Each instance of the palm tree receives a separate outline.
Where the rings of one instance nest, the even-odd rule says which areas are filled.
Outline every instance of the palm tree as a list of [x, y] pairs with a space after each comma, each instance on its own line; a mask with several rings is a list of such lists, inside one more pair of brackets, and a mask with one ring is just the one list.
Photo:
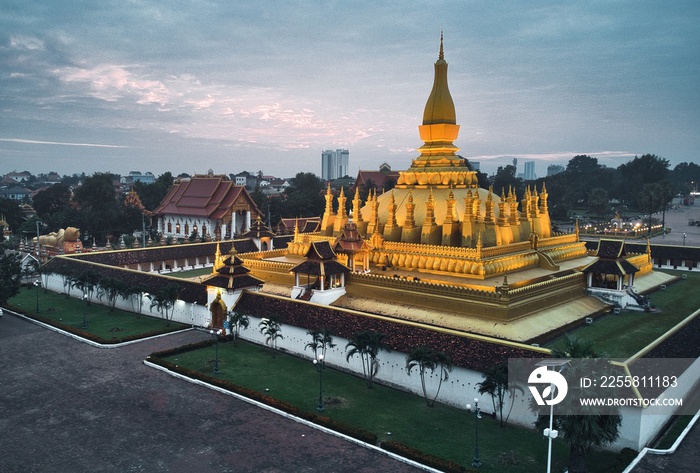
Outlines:
[[178, 297], [179, 289], [179, 285], [175, 283], [169, 283], [159, 288], [157, 292], [148, 296], [151, 300], [150, 306], [151, 310], [155, 307], [162, 315], [166, 321], [166, 325], [170, 325], [172, 314], [172, 310]]
[[312, 337], [312, 341], [305, 345], [305, 349], [309, 348], [313, 351], [315, 359], [318, 359], [319, 354], [323, 356], [322, 360], [325, 360], [326, 356], [327, 347], [333, 348], [337, 345], [333, 341], [333, 336], [326, 328], [319, 330], [311, 330], [306, 333]]
[[[619, 430], [622, 419], [618, 408], [615, 415], [605, 415], [594, 412], [586, 415], [576, 414], [562, 414], [554, 416], [553, 426], [570, 446], [568, 471], [572, 473], [582, 473], [587, 471], [585, 465], [585, 455], [593, 449], [613, 443], [619, 436]], [[556, 358], [563, 358], [578, 359], [577, 363], [573, 363], [565, 369], [563, 373], [569, 380], [569, 390], [574, 396], [568, 395], [567, 397], [575, 397], [575, 392], [578, 388], [578, 380], [582, 375], [590, 376], [596, 371], [606, 370], [607, 363], [598, 356], [591, 341], [568, 337], [564, 338], [564, 347], [552, 350], [552, 356]], [[549, 415], [539, 415], [535, 425], [540, 431], [549, 425]], [[591, 396], [591, 389], [586, 389], [586, 397]], [[599, 397], [606, 397], [606, 393], [601, 393]], [[581, 364], [582, 359], [590, 362]]]
[[[407, 355], [406, 362], [406, 370], [409, 376], [414, 367], [418, 368], [423, 394], [428, 407], [434, 407], [438, 395], [443, 381], [447, 380], [452, 368], [451, 358], [446, 353], [423, 346], [418, 346]], [[428, 396], [425, 378], [426, 370], [430, 370], [432, 374], [439, 369], [439, 382], [434, 396], [432, 399]]]
[[137, 314], [137, 318], [139, 318], [142, 312], [143, 300], [143, 296], [146, 292], [145, 286], [125, 284], [120, 290], [119, 295], [124, 299], [130, 301], [132, 307]]
[[265, 343], [274, 351], [277, 347], [277, 338], [284, 338], [281, 334], [281, 326], [279, 322], [274, 319], [263, 318], [258, 325], [260, 333], [264, 334], [266, 338]]
[[[485, 380], [477, 384], [481, 395], [488, 394], [491, 396], [494, 408], [494, 412], [498, 412], [500, 420], [500, 426], [505, 427], [513, 407], [517, 390], [524, 393], [522, 388], [514, 383], [509, 383], [508, 374], [508, 368], [507, 364], [500, 364], [485, 371], [482, 376]], [[510, 407], [504, 420], [503, 411], [506, 398], [506, 394], [509, 394]]]
[[346, 361], [356, 354], [361, 358], [364, 378], [369, 389], [373, 388], [373, 380], [379, 368], [377, 355], [382, 348], [386, 349], [384, 342], [386, 335], [380, 332], [368, 331], [362, 331], [354, 334], [346, 345]]
[[233, 336], [234, 342], [239, 338], [240, 334], [240, 328], [247, 329], [250, 323], [249, 317], [245, 314], [234, 311], [229, 312], [229, 317], [231, 332]]
[[75, 276], [70, 277], [70, 287], [81, 291], [85, 296], [86, 304], [90, 305], [96, 288], [99, 283], [101, 278], [99, 273], [93, 270], [87, 270]]
[[97, 290], [97, 297], [101, 300], [106, 297], [110, 312], [113, 312], [116, 305], [117, 299], [123, 289], [126, 285], [120, 278], [105, 278], [99, 282], [100, 284]]

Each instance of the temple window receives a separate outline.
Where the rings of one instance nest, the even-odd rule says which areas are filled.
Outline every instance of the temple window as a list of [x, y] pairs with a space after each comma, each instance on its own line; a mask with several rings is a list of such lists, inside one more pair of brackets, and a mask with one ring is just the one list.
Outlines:
[[180, 225], [178, 222], [176, 225], [175, 232], [176, 234], [180, 234]]
[[189, 224], [186, 223], [184, 229], [185, 227], [185, 235], [189, 235], [190, 234], [189, 229]]
[[168, 233], [172, 233], [172, 224], [173, 223], [169, 222], [167, 224], [167, 231]]

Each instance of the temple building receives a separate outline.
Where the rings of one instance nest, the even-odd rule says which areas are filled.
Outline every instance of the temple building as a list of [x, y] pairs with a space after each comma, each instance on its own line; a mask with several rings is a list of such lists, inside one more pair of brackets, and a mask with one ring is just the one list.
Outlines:
[[[360, 197], [359, 186], [348, 196], [342, 188], [336, 197], [328, 186], [325, 196], [326, 203], [318, 231], [309, 234], [296, 231], [284, 254], [269, 259], [269, 265], [250, 259], [245, 263], [271, 281], [273, 268], [304, 267], [300, 263], [315, 253], [312, 248], [325, 239], [335, 253], [335, 258], [352, 270], [346, 275], [345, 294], [327, 303], [335, 306], [401, 318], [451, 329], [518, 341], [537, 342], [548, 334], [610, 310], [610, 302], [589, 295], [587, 283], [598, 277], [581, 272], [599, 258], [579, 238], [578, 225], [573, 233], [554, 233], [551, 226], [547, 187], [528, 187], [522, 195], [516, 195], [514, 189], [480, 189], [476, 173], [470, 169], [454, 143], [459, 133], [454, 103], [449, 90], [442, 36], [438, 57], [434, 67], [434, 80], [418, 130], [423, 143], [408, 169], [399, 172], [395, 187], [382, 193], [372, 189], [364, 202]], [[643, 254], [620, 254], [627, 282], [639, 283], [642, 290], [661, 281], [653, 273], [649, 251]], [[298, 271], [292, 297], [301, 293]]]
[[152, 213], [158, 218], [158, 231], [166, 238], [188, 238], [193, 234], [204, 240], [214, 240], [231, 239], [251, 229], [251, 223], [262, 214], [244, 187], [236, 185], [226, 176], [210, 173], [206, 175], [196, 175], [188, 180], [176, 181], [160, 204]]
[[[479, 188], [476, 172], [469, 169], [465, 159], [456, 154], [460, 150], [454, 144], [459, 132], [454, 103], [449, 90], [442, 38], [435, 68], [434, 82], [425, 107], [419, 133], [423, 144], [418, 150], [420, 154], [407, 170], [399, 172], [395, 188], [380, 195], [375, 191], [370, 193], [365, 203], [361, 202], [357, 185], [351, 204], [351, 213], [346, 212], [347, 197], [342, 188], [335, 203], [329, 186], [326, 195], [326, 206], [321, 221], [320, 233], [330, 238], [339, 238], [351, 216], [357, 232], [367, 239], [372, 249], [371, 260], [373, 264], [402, 269], [456, 275], [471, 279], [481, 279], [514, 271], [544, 266], [556, 269], [558, 261], [586, 256], [586, 247], [574, 234], [563, 236], [552, 234], [546, 188], [528, 188], [522, 196], [516, 196], [513, 189], [487, 189]], [[292, 245], [289, 251], [300, 256], [307, 251], [308, 244]], [[554, 250], [549, 238], [560, 237]]]

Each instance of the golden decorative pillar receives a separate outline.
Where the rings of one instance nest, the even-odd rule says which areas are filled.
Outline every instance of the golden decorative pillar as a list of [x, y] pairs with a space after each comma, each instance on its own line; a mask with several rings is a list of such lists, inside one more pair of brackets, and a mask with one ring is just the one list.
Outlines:
[[[474, 247], [476, 241], [474, 237], [475, 235], [475, 225], [474, 198], [471, 189], [468, 189], [464, 200], [465, 208], [465, 214], [461, 226], [461, 246], [466, 247]], [[478, 190], [474, 190], [476, 194], [478, 200]]]
[[456, 211], [456, 202], [453, 191], [450, 192], [446, 201], [446, 212], [445, 219], [442, 225], [442, 245], [447, 246], [459, 246], [460, 242], [459, 225], [458, 217]]
[[414, 216], [415, 208], [412, 192], [409, 191], [407, 202], [405, 206], [406, 210], [406, 215], [404, 223], [402, 227], [401, 241], [409, 243], [420, 243], [420, 230], [416, 225]]
[[497, 223], [497, 239], [500, 245], [510, 245], [513, 241], [513, 233], [507, 216], [507, 212], [506, 208], [507, 204], [507, 197], [504, 189], [502, 189], [501, 199], [498, 204], [499, 212]]
[[432, 189], [430, 189], [429, 197], [426, 203], [426, 214], [421, 233], [421, 244], [439, 245], [441, 240], [440, 227], [436, 224], [434, 212], [435, 210], [435, 203], [432, 191]]
[[329, 236], [333, 234], [333, 226], [335, 218], [335, 215], [333, 211], [333, 196], [331, 191], [330, 182], [327, 187], [327, 191], [324, 197], [326, 202], [324, 213], [322, 219], [320, 232], [324, 235]]
[[341, 233], [345, 225], [348, 221], [348, 216], [346, 210], [346, 202], [347, 200], [345, 196], [343, 187], [341, 187], [340, 193], [338, 199], [338, 210], [335, 217], [333, 227], [333, 234], [337, 235]]
[[383, 233], [385, 240], [392, 241], [401, 241], [401, 228], [398, 224], [396, 218], [396, 210], [397, 208], [393, 189], [390, 194], [390, 198], [387, 206], [388, 214], [387, 221], [384, 226]]
[[352, 202], [353, 206], [352, 214], [353, 212], [353, 220], [357, 227], [358, 233], [361, 235], [366, 235], [368, 222], [364, 221], [362, 217], [361, 208], [361, 202], [359, 194], [359, 188], [356, 187], [354, 197]]
[[511, 233], [513, 238], [512, 242], [518, 242], [522, 241], [520, 233], [520, 223], [518, 211], [518, 202], [517, 197], [515, 193], [515, 190], [511, 185], [509, 189], [508, 202], [510, 207], [509, 220], [510, 225], [511, 229]]
[[487, 247], [494, 246], [498, 246], [500, 243], [497, 233], [493, 210], [494, 206], [493, 197], [493, 189], [490, 185], [485, 205], [485, 209], [482, 240], [483, 245]]

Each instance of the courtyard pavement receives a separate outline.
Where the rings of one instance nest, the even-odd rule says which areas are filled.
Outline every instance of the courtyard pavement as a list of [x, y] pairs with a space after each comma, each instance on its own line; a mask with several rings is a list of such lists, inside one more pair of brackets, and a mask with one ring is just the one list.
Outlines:
[[0, 321], [0, 469], [3, 473], [84, 472], [218, 472], [399, 472], [416, 472], [421, 470], [381, 453], [283, 417], [230, 396], [170, 376], [142, 363], [150, 353], [204, 340], [209, 334], [196, 331], [187, 331], [112, 349], [95, 348], [5, 312]]

